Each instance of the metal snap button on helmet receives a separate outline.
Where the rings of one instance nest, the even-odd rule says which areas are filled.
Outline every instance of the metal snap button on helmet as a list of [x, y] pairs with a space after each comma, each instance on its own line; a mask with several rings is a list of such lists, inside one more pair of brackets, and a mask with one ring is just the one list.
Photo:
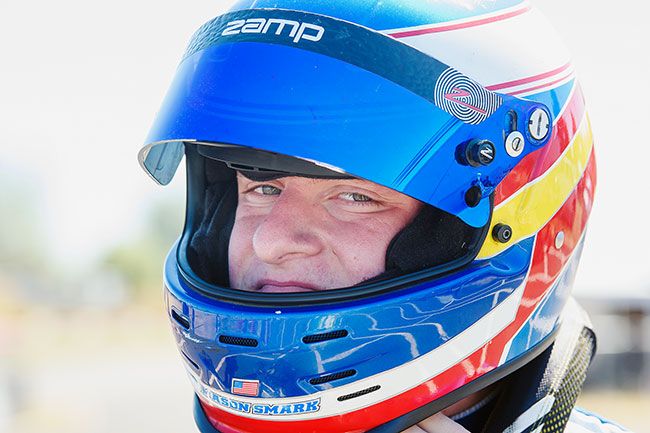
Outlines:
[[536, 108], [531, 114], [528, 123], [528, 131], [531, 137], [536, 140], [540, 141], [544, 140], [548, 136], [551, 129], [551, 121], [547, 112], [547, 111], [541, 108]]
[[523, 135], [518, 131], [514, 131], [509, 133], [506, 139], [505, 144], [506, 151], [510, 157], [517, 157], [521, 155], [524, 150], [525, 144], [525, 140]]
[[511, 239], [513, 234], [512, 229], [509, 225], [499, 223], [493, 228], [492, 235], [495, 240], [501, 243], [508, 243]]
[[486, 166], [492, 163], [496, 155], [496, 150], [494, 144], [488, 140], [474, 140], [467, 144], [465, 152], [465, 158], [468, 164], [474, 167]]
[[483, 193], [479, 185], [475, 185], [470, 187], [465, 194], [465, 201], [469, 207], [473, 208], [478, 206], [483, 197]]

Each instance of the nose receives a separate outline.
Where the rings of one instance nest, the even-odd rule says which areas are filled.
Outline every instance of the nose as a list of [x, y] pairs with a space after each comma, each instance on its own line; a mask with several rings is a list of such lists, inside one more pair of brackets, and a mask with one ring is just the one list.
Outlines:
[[278, 198], [270, 211], [260, 223], [253, 234], [253, 248], [256, 255], [263, 261], [270, 264], [281, 264], [293, 259], [304, 258], [317, 255], [323, 250], [323, 241], [317, 231], [323, 216], [317, 213], [317, 204], [312, 203], [306, 198], [292, 192], [285, 190]]

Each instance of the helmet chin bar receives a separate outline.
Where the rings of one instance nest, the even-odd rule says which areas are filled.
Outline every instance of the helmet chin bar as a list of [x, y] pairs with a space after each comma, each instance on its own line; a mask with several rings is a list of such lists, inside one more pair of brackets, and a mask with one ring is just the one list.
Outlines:
[[[482, 432], [487, 433], [500, 432], [511, 426], [533, 430], [541, 426], [546, 426], [554, 431], [563, 431], [585, 379], [587, 369], [595, 351], [596, 340], [590, 324], [583, 310], [571, 298], [563, 315], [564, 321], [560, 324], [543, 340], [522, 356], [514, 359], [503, 366], [434, 401], [389, 422], [368, 431], [366, 433], [399, 433], [437, 413], [468, 396], [504, 379], [504, 385], [495, 407]], [[194, 418], [201, 433], [221, 433], [212, 426], [203, 410], [199, 398], [195, 395]], [[537, 417], [529, 417], [528, 411], [536, 413]], [[526, 425], [521, 424], [524, 420], [528, 420]]]
[[[527, 364], [531, 363], [536, 357], [545, 358], [546, 352], [550, 352], [558, 331], [557, 329], [523, 356], [512, 360], [501, 369], [494, 370], [446, 395], [413, 411], [380, 426], [371, 429], [366, 433], [399, 433], [454, 404], [459, 401], [493, 384], [509, 375], [514, 374], [519, 370], [528, 371]], [[197, 425], [202, 433], [223, 433], [212, 426], [202, 408], [199, 398], [195, 395], [194, 414]]]

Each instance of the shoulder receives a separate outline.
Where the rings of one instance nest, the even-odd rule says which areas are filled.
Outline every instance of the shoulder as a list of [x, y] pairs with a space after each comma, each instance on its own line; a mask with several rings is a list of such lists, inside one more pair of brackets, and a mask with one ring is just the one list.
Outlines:
[[580, 408], [574, 408], [570, 416], [570, 418], [565, 430], [565, 433], [632, 433], [626, 429], [593, 413]]

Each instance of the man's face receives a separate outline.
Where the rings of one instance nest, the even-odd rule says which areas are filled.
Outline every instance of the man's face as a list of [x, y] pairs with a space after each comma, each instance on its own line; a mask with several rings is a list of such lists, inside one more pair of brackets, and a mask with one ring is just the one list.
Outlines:
[[287, 177], [261, 182], [251, 180], [237, 173], [238, 204], [229, 247], [229, 270], [231, 287], [242, 290], [275, 293], [304, 292], [348, 287], [380, 274], [385, 270], [385, 257], [388, 245], [395, 235], [413, 219], [421, 205], [419, 201], [371, 182], [355, 179], [313, 179], [301, 177]]

